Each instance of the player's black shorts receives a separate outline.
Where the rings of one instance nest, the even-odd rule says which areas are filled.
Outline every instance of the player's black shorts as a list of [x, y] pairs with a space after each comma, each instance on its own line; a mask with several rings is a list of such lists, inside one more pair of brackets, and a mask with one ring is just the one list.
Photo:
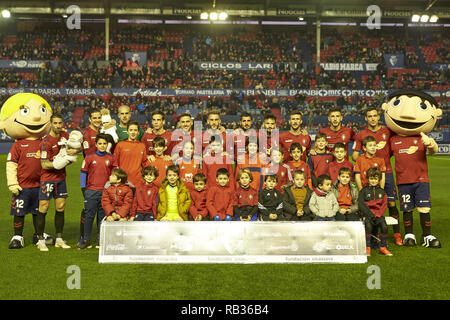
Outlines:
[[430, 188], [429, 183], [415, 183], [411, 184], [399, 184], [398, 188], [400, 199], [400, 211], [410, 211], [417, 207], [431, 207], [430, 194]]
[[60, 198], [66, 198], [68, 197], [66, 181], [64, 178], [64, 180], [54, 181], [49, 181], [41, 182], [40, 185], [39, 200], [49, 200], [53, 198], [55, 199]]
[[39, 195], [40, 187], [35, 187], [33, 188], [25, 188], [20, 191], [19, 195], [12, 195], [11, 210], [10, 214], [18, 216], [24, 216], [29, 213], [37, 214], [39, 209]]

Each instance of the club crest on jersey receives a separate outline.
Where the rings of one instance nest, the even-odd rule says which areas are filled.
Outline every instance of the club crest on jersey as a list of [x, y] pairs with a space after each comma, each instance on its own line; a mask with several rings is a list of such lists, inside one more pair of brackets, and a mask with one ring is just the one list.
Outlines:
[[253, 198], [253, 197], [250, 193], [249, 198], [251, 201]]
[[152, 195], [151, 194], [151, 190], [148, 190], [147, 193], [148, 196]]
[[342, 134], [342, 140], [345, 141], [346, 137], [345, 133], [343, 136]]
[[108, 160], [105, 162], [108, 167], [110, 165], [110, 161]]

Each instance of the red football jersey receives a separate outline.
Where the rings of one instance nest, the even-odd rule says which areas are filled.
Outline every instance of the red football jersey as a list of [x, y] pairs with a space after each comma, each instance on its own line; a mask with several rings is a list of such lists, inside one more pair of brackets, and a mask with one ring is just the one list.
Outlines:
[[208, 155], [203, 158], [202, 167], [202, 171], [207, 178], [207, 188], [217, 185], [216, 178], [216, 174], [218, 169], [223, 168], [227, 169], [229, 173], [230, 183], [231, 187], [234, 189], [235, 184], [234, 181], [234, 172], [231, 157], [225, 156], [220, 156], [216, 157], [212, 155]]
[[[42, 141], [41, 148], [41, 159], [46, 160], [53, 161], [54, 157], [59, 153], [60, 147], [58, 143], [62, 137], [68, 139], [70, 135], [66, 132], [62, 131], [58, 139], [53, 137], [49, 134], [44, 137]], [[64, 180], [66, 176], [65, 168], [59, 170], [53, 169], [47, 170], [42, 168], [41, 182], [52, 181], [57, 181]]]
[[301, 143], [300, 144], [304, 149], [303, 151], [302, 160], [306, 161], [306, 156], [309, 152], [310, 148], [311, 150], [312, 142], [311, 138], [309, 135], [305, 135], [299, 134], [300, 135], [295, 135], [288, 131], [284, 133], [280, 134], [280, 145], [283, 150], [284, 154], [283, 162], [287, 163], [290, 160], [292, 160], [290, 156], [289, 149], [293, 142]]
[[186, 160], [183, 158], [179, 158], [176, 162], [175, 164], [178, 165], [179, 169], [179, 176], [180, 178], [188, 189], [190, 191], [194, 190], [193, 178], [196, 173], [202, 172], [201, 167], [200, 161], [196, 159]]
[[149, 165], [146, 155], [146, 150], [145, 146], [142, 142], [138, 141], [133, 141], [126, 140], [118, 142], [114, 151], [114, 166], [122, 169], [126, 171], [128, 175], [128, 179], [135, 187], [143, 183], [141, 169]]
[[382, 173], [386, 173], [386, 168], [385, 164], [384, 159], [376, 157], [370, 158], [369, 158], [365, 155], [363, 155], [358, 158], [354, 167], [354, 173], [356, 174], [360, 174], [361, 183], [363, 187], [367, 185], [368, 183], [368, 179], [366, 176], [366, 172], [369, 168], [373, 167], [377, 167]]
[[152, 134], [146, 133], [145, 132], [143, 136], [141, 142], [145, 144], [146, 148], [147, 155], [155, 155], [155, 153], [153, 147], [153, 139], [158, 136], [164, 138], [167, 149], [165, 150], [163, 154], [166, 155], [171, 155], [172, 149], [175, 143], [171, 141], [172, 132], [166, 130], [162, 135], [157, 135], [153, 133]]
[[308, 164], [311, 169], [312, 173], [316, 178], [320, 176], [320, 175], [327, 174], [328, 176], [328, 168], [330, 163], [334, 160], [334, 156], [331, 154], [326, 152], [324, 153], [318, 153], [315, 155], [310, 155], [308, 159]]
[[162, 182], [166, 176], [166, 172], [168, 167], [174, 163], [171, 161], [167, 161], [162, 158], [156, 156], [156, 158], [154, 162], [149, 162], [149, 166], [153, 166], [157, 169], [158, 173], [158, 177], [152, 182], [159, 188], [160, 188], [162, 184]]
[[94, 130], [89, 126], [88, 127], [83, 130], [82, 129], [83, 139], [83, 155], [86, 159], [86, 156], [96, 151], [95, 140], [99, 132]]
[[21, 188], [31, 188], [40, 186], [41, 168], [41, 139], [35, 140], [27, 140], [23, 139], [15, 142], [12, 146], [8, 155], [7, 160], [15, 163], [18, 165], [17, 170], [17, 179]]
[[372, 136], [376, 139], [377, 145], [377, 151], [375, 155], [376, 157], [383, 158], [385, 162], [386, 168], [386, 173], [392, 173], [392, 168], [390, 160], [392, 154], [390, 146], [390, 139], [393, 133], [389, 128], [383, 126], [378, 130], [374, 132], [368, 129], [365, 129], [358, 133], [355, 138], [355, 143], [352, 151], [356, 151], [361, 154], [364, 152], [362, 146], [362, 140], [368, 136]]
[[202, 138], [202, 151], [203, 151], [209, 146], [210, 142], [212, 136], [217, 136], [221, 138], [224, 146], [226, 146], [226, 134], [227, 133], [218, 131], [214, 132], [213, 133], [211, 129], [204, 131]]
[[[344, 126], [340, 126], [342, 127], [337, 131], [334, 131], [329, 127], [324, 128], [320, 130], [319, 129], [319, 133], [323, 133], [326, 134], [328, 142], [327, 149], [327, 151], [331, 152], [332, 154], [334, 146], [337, 142], [341, 142], [345, 144], [348, 147], [349, 142], [354, 140], [355, 136], [355, 132], [350, 128]], [[348, 151], [346, 147], [346, 149], [347, 153]]]
[[337, 179], [338, 181], [339, 174], [339, 170], [343, 167], [347, 167], [350, 171], [350, 177], [352, 181], [354, 180], [353, 175], [353, 170], [354, 166], [353, 163], [347, 160], [342, 161], [344, 162], [339, 163], [335, 161], [331, 162], [328, 167], [329, 173], [327, 174], [331, 177], [333, 184]]
[[295, 171], [299, 170], [304, 172], [305, 174], [305, 184], [306, 184], [311, 188], [312, 188], [311, 169], [309, 165], [305, 162], [301, 160], [297, 162], [292, 160], [287, 163], [287, 164], [289, 168], [289, 180], [293, 182], [293, 175]]
[[281, 187], [285, 185], [289, 182], [290, 172], [290, 168], [287, 164], [271, 165], [270, 164], [263, 168], [263, 181], [265, 176], [270, 175], [277, 175], [278, 177], [278, 182], [276, 188], [276, 189], [282, 193], [283, 193], [284, 189]]
[[82, 164], [81, 171], [87, 173], [86, 189], [100, 191], [102, 191], [109, 180], [109, 177], [114, 167], [113, 165], [114, 161], [114, 156], [108, 153], [102, 156], [95, 152], [86, 156]]
[[426, 149], [421, 140], [421, 136], [412, 136], [406, 137], [395, 135], [391, 138], [390, 146], [395, 158], [395, 168], [397, 184], [404, 184], [429, 182], [427, 159], [426, 158]]

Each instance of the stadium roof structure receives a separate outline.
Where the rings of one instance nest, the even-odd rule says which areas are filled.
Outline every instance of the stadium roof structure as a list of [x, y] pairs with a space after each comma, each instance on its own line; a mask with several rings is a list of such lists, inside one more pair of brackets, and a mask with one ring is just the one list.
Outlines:
[[416, 12], [425, 12], [438, 14], [440, 18], [450, 18], [450, 0], [320, 0], [198, 0], [187, 1], [173, 0], [133, 0], [129, 1], [111, 0], [96, 1], [88, 0], [41, 0], [13, 1], [1, 1], [0, 10], [9, 9], [13, 15], [40, 14], [52, 15], [57, 14], [64, 14], [69, 6], [75, 4], [79, 6], [82, 14], [93, 15], [123, 15], [172, 16], [183, 16], [190, 15], [198, 19], [201, 12], [214, 10], [227, 11], [229, 17], [257, 17], [262, 18], [266, 17], [289, 18], [296, 19], [300, 16], [313, 18], [344, 17], [367, 17], [366, 11], [368, 6], [373, 5], [379, 6], [382, 12], [382, 16], [388, 18], [408, 18]]

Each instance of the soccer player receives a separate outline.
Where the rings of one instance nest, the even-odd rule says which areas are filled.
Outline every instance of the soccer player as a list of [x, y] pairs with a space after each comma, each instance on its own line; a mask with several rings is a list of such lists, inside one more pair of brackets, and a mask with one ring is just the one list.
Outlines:
[[205, 150], [208, 146], [212, 136], [220, 136], [225, 143], [226, 139], [225, 128], [221, 125], [220, 112], [217, 110], [213, 110], [209, 112], [208, 111], [207, 119], [207, 123], [209, 127], [203, 134], [202, 145], [202, 150], [205, 151]]
[[[386, 169], [384, 189], [386, 190], [387, 194], [389, 215], [399, 221], [399, 212], [396, 205], [396, 200], [398, 200], [396, 189], [395, 181], [390, 159], [392, 155], [390, 144], [391, 137], [394, 133], [387, 127], [379, 124], [380, 117], [379, 110], [375, 107], [369, 107], [366, 112], [365, 119], [367, 123], [367, 128], [358, 133], [355, 138], [355, 143], [353, 149], [352, 157], [355, 162], [362, 153], [362, 142], [365, 137], [370, 136], [374, 136], [377, 144], [377, 150], [375, 156], [384, 159]], [[399, 223], [393, 225], [395, 244], [399, 246], [403, 245], [400, 232], [400, 226]]]
[[194, 155], [198, 156], [202, 156], [202, 146], [201, 142], [202, 136], [202, 132], [195, 132], [192, 127], [193, 127], [193, 122], [190, 113], [184, 113], [179, 116], [178, 124], [178, 129], [173, 131], [171, 139], [173, 144], [172, 147], [172, 152], [171, 156], [173, 160], [175, 160], [180, 157], [180, 153], [182, 150], [185, 141], [192, 141], [194, 144]]
[[[261, 128], [262, 130], [259, 135], [260, 151], [261, 155], [267, 156], [271, 154], [270, 153], [272, 147], [279, 147], [280, 142], [278, 128], [277, 130], [276, 117], [271, 113], [269, 113], [264, 116], [264, 119]], [[272, 132], [275, 134], [272, 136]]]
[[102, 122], [102, 118], [100, 110], [95, 108], [90, 110], [89, 114], [89, 118], [90, 124], [82, 131], [83, 137], [83, 157], [86, 158], [86, 156], [92, 153], [96, 152], [97, 148], [96, 147], [96, 136], [98, 135]]
[[128, 176], [128, 180], [132, 183], [134, 187], [142, 184], [141, 168], [145, 168], [148, 164], [146, 153], [146, 148], [144, 144], [138, 140], [139, 130], [140, 128], [138, 122], [134, 121], [130, 121], [128, 124], [128, 139], [120, 142], [117, 144], [114, 152], [114, 166], [125, 170]]
[[[95, 108], [90, 110], [89, 115], [89, 120], [90, 124], [82, 131], [83, 137], [83, 157], [86, 158], [86, 156], [92, 153], [96, 152], [97, 148], [96, 147], [96, 136], [98, 135], [100, 128], [102, 124], [102, 117], [100, 109]], [[80, 222], [80, 237], [78, 243], [78, 247], [82, 246], [84, 232], [85, 216], [85, 210], [84, 206], [81, 213]], [[84, 192], [82, 192], [83, 196], [84, 198]]]
[[97, 135], [95, 144], [96, 146], [96, 152], [89, 154], [84, 160], [81, 168], [80, 183], [84, 197], [85, 214], [85, 218], [83, 240], [79, 247], [80, 251], [81, 250], [91, 247], [91, 236], [94, 219], [97, 218], [97, 246], [99, 246], [100, 234], [100, 228], [101, 222], [106, 215], [102, 206], [102, 196], [104, 188], [109, 179], [110, 176], [113, 169], [114, 157], [106, 151], [108, 146], [108, 138], [105, 134], [101, 133]]
[[346, 152], [348, 149], [349, 142], [354, 140], [355, 132], [350, 128], [346, 127], [342, 125], [342, 114], [340, 108], [334, 107], [329, 109], [328, 116], [329, 126], [320, 130], [319, 129], [319, 133], [323, 133], [326, 135], [328, 144], [327, 147], [327, 151], [331, 153], [333, 152], [334, 143], [341, 142], [346, 146]]
[[[128, 123], [130, 122], [131, 116], [131, 111], [130, 107], [126, 105], [123, 105], [118, 108], [118, 112], [119, 124], [116, 125], [116, 132], [120, 142], [128, 139]], [[136, 140], [141, 141], [142, 138], [144, 134], [144, 131], [139, 125], [139, 129], [138, 134]]]
[[[24, 244], [23, 231], [25, 218], [25, 214], [32, 213], [35, 232], [33, 239], [34, 244], [38, 243], [37, 214], [38, 215], [41, 168], [41, 137], [46, 134], [50, 125], [50, 118], [52, 114], [52, 110], [48, 102], [38, 95], [29, 93], [20, 93], [12, 96], [6, 100], [1, 109], [0, 122], [0, 129], [4, 131], [7, 135], [16, 140], [11, 148], [6, 161], [6, 180], [8, 187], [12, 194], [11, 209], [10, 214], [13, 215], [14, 235], [11, 240], [9, 245], [9, 249], [18, 249], [23, 248]], [[51, 243], [54, 239], [44, 233], [44, 237]], [[33, 125], [34, 129], [30, 130]]]
[[[65, 167], [61, 169], [55, 169], [53, 161], [54, 157], [59, 153], [60, 149], [58, 142], [63, 138], [68, 139], [69, 135], [63, 129], [63, 121], [61, 115], [57, 114], [53, 114], [51, 118], [51, 128], [49, 134], [45, 136], [42, 142], [41, 153], [41, 160], [42, 172], [40, 182], [39, 205], [39, 212], [37, 218], [38, 235], [39, 239], [37, 246], [40, 251], [48, 251], [44, 238], [45, 218], [49, 207], [50, 201], [53, 198], [55, 202], [55, 226], [56, 236], [55, 247], [67, 249], [71, 247], [62, 239], [62, 235], [64, 224], [64, 213], [67, 195], [66, 174]], [[75, 155], [78, 150], [71, 149], [67, 149], [67, 155]]]
[[302, 120], [302, 112], [299, 110], [295, 110], [290, 113], [289, 119], [289, 123], [290, 127], [288, 132], [280, 134], [280, 145], [284, 152], [284, 157], [283, 162], [286, 163], [291, 160], [289, 151], [291, 144], [295, 142], [299, 143], [302, 147], [304, 152], [302, 154], [302, 160], [306, 162], [307, 156], [311, 148], [312, 144], [311, 138], [307, 132], [301, 128]]
[[153, 146], [153, 141], [157, 136], [162, 137], [165, 141], [166, 149], [164, 153], [166, 160], [171, 160], [172, 147], [173, 143], [171, 140], [172, 132], [164, 129], [165, 121], [165, 114], [161, 111], [156, 111], [152, 113], [152, 126], [151, 133], [147, 132], [151, 130], [149, 130], [145, 133], [142, 138], [142, 142], [145, 144], [149, 161], [152, 162], [156, 159], [154, 159], [155, 154]]
[[[253, 123], [253, 119], [250, 113], [242, 113], [240, 117], [240, 123], [239, 121], [240, 128], [234, 131], [234, 160], [237, 164], [239, 159], [243, 160], [243, 156], [246, 152], [246, 138], [251, 137], [257, 138], [257, 134], [253, 127], [252, 129]], [[230, 154], [229, 150], [226, 151]]]
[[405, 235], [403, 243], [406, 246], [415, 246], [416, 242], [413, 232], [413, 211], [416, 207], [419, 213], [422, 230], [421, 245], [432, 248], [441, 248], [441, 242], [431, 234], [431, 221], [430, 214], [431, 208], [429, 179], [426, 154], [433, 154], [438, 151], [438, 146], [434, 139], [427, 137], [425, 133], [430, 132], [436, 123], [436, 119], [442, 115], [442, 110], [437, 108], [438, 104], [434, 98], [424, 92], [413, 90], [398, 90], [389, 95], [386, 103], [382, 105], [387, 126], [397, 134], [390, 139], [390, 146], [395, 157], [395, 169], [398, 189], [400, 197], [400, 209], [403, 213], [403, 218], [405, 230]]

